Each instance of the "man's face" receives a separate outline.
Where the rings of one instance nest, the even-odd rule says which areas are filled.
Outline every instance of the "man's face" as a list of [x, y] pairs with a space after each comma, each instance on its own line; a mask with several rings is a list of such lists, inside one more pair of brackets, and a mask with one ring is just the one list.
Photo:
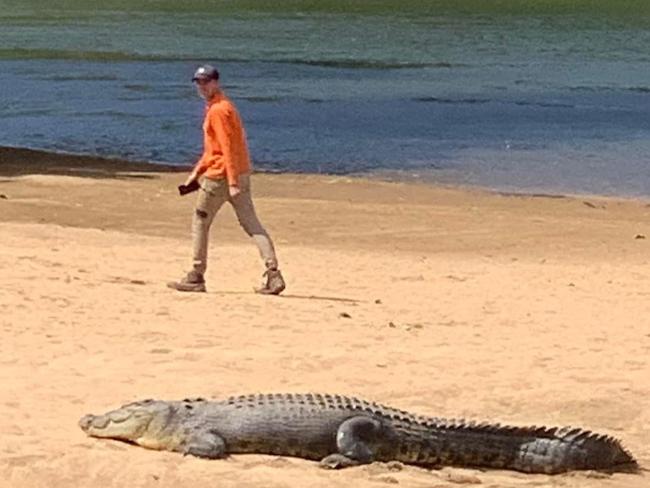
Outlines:
[[199, 95], [206, 100], [210, 100], [217, 93], [218, 89], [218, 84], [217, 80], [211, 79], [197, 79], [195, 82], [197, 89]]

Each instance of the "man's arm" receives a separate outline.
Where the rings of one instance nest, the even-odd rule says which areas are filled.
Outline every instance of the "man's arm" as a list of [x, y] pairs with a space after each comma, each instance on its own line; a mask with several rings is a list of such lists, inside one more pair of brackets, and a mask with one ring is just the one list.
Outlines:
[[[190, 185], [193, 181], [197, 181], [200, 176], [207, 171], [212, 162], [211, 158], [213, 154], [213, 149], [214, 143], [207, 131], [206, 125], [204, 122], [203, 143], [203, 152], [201, 157], [195, 165], [192, 171], [185, 181], [185, 185]], [[213, 124], [213, 120], [207, 119], [212, 124]]]
[[198, 179], [202, 173], [200, 170], [198, 163], [187, 178], [184, 184], [186, 186], [190, 185], [190, 184]]
[[241, 191], [239, 187], [239, 169], [235, 163], [233, 157], [233, 151], [232, 144], [234, 128], [233, 125], [233, 113], [229, 110], [219, 110], [215, 112], [215, 118], [213, 126], [223, 155], [227, 181], [229, 186], [229, 196], [236, 197]]
[[204, 138], [204, 149], [203, 153], [201, 157], [194, 166], [190, 174], [185, 181], [185, 185], [188, 185], [194, 181], [198, 180], [199, 177], [206, 171], [210, 164], [209, 156], [211, 155], [212, 151], [212, 144], [209, 137], [206, 135]]

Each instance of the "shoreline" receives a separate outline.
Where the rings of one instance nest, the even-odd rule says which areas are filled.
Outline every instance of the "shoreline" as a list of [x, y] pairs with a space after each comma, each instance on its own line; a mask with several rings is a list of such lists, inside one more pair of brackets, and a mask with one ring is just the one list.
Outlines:
[[118, 158], [112, 158], [82, 154], [43, 150], [19, 147], [0, 146], [0, 176], [16, 176], [28, 174], [32, 174], [36, 171], [42, 174], [62, 174], [72, 176], [91, 176], [95, 174], [103, 174], [108, 175], [126, 172], [132, 172], [155, 173], [188, 171], [185, 167], [163, 163], [159, 163], [144, 161], [134, 161]]
[[[585, 251], [606, 261], [606, 247], [596, 243], [609, 242], [630, 253], [638, 253], [646, 236], [650, 238], [650, 202], [638, 199], [626, 199], [598, 196], [593, 197], [516, 194], [422, 183], [390, 182], [359, 177], [300, 174], [254, 173], [253, 178], [254, 201], [262, 220], [272, 234], [279, 234], [280, 245], [304, 245], [313, 247], [385, 252], [391, 250], [415, 253], [486, 253], [486, 248], [526, 259], [560, 249], [579, 260]], [[188, 168], [173, 167], [163, 168], [151, 163], [137, 163], [19, 150], [0, 149], [0, 221], [51, 223], [64, 226], [122, 231], [146, 235], [189, 239], [188, 227], [196, 196], [179, 197], [176, 188], [183, 181]], [[246, 242], [230, 208], [226, 206], [220, 218], [219, 239], [225, 242]], [[306, 226], [304, 216], [318, 215]]]
[[[645, 223], [650, 221], [650, 202], [632, 199], [513, 194], [469, 188], [376, 180], [358, 177], [299, 174], [255, 173], [253, 177], [254, 197], [258, 211], [272, 234], [281, 234], [281, 244], [384, 251], [471, 253], [485, 251], [486, 242], [493, 242], [490, 247], [509, 251], [522, 258], [539, 254], [541, 248], [561, 248], [578, 259], [583, 249], [606, 257], [594, 242], [611, 241], [634, 253], [640, 249], [639, 240], [650, 234]], [[194, 195], [179, 197], [176, 188], [183, 180], [188, 169], [172, 167], [168, 172], [151, 163], [138, 163], [25, 151], [4, 151], [0, 150], [0, 183], [1, 221], [54, 223], [63, 226], [121, 231], [163, 237], [189, 238], [188, 228], [195, 199]], [[219, 232], [220, 238], [228, 243], [245, 241], [230, 207], [225, 207]], [[304, 226], [304, 215], [318, 215], [317, 219]]]
[[[36, 171], [40, 174], [55, 174], [71, 176], [114, 175], [137, 172], [148, 173], [188, 173], [192, 165], [178, 165], [162, 162], [140, 161], [67, 152], [7, 146], [0, 146], [0, 176], [14, 176], [32, 174]], [[510, 197], [527, 197], [556, 199], [567, 198], [571, 199], [588, 198], [593, 199], [650, 202], [650, 196], [644, 197], [620, 195], [606, 195], [587, 193], [513, 191], [501, 190], [484, 186], [435, 182], [406, 177], [389, 177], [378, 174], [307, 173], [286, 173], [254, 169], [254, 174], [269, 175], [284, 175], [290, 177], [313, 177], [351, 179], [362, 181], [412, 185], [469, 192], [480, 192]]]

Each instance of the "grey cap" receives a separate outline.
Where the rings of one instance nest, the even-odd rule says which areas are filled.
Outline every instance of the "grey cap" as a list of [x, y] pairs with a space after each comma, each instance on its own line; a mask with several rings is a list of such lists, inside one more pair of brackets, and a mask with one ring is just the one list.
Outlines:
[[192, 79], [193, 83], [199, 80], [208, 80], [212, 79], [217, 80], [219, 79], [219, 73], [217, 69], [210, 65], [206, 64], [197, 68]]

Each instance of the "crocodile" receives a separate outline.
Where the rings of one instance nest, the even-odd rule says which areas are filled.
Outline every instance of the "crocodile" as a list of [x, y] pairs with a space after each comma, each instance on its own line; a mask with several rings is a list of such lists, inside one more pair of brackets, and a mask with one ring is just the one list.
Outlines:
[[130, 403], [101, 415], [86, 415], [79, 420], [80, 428], [92, 437], [117, 439], [155, 450], [166, 450], [209, 459], [223, 458], [229, 454], [250, 453], [297, 457], [320, 461], [321, 466], [334, 469], [380, 461], [386, 462], [395, 461], [427, 468], [447, 466], [506, 469], [529, 473], [555, 474], [575, 470], [597, 470], [611, 472], [636, 472], [640, 467], [617, 439], [578, 428], [564, 427], [519, 427], [422, 416], [348, 396], [309, 393], [305, 394], [259, 394], [236, 396], [220, 401], [209, 401], [199, 398], [176, 401], [146, 400]]

